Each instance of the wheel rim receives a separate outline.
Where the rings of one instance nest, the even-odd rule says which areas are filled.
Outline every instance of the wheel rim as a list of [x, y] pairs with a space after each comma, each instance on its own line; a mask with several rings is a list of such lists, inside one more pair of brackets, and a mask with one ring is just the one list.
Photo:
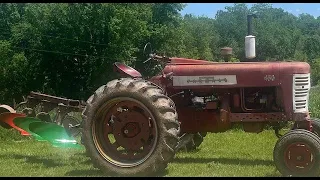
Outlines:
[[98, 151], [104, 159], [113, 164], [120, 167], [132, 167], [141, 164], [147, 160], [154, 151], [158, 137], [158, 132], [155, 119], [146, 106], [132, 98], [124, 98], [116, 98], [104, 104], [99, 110], [95, 119], [96, 124], [92, 126], [93, 141]]
[[285, 162], [286, 166], [291, 170], [289, 171], [300, 173], [306, 172], [312, 168], [314, 164], [313, 151], [310, 147], [310, 146], [304, 143], [300, 142], [297, 142], [292, 144], [287, 147], [284, 155], [285, 159]]

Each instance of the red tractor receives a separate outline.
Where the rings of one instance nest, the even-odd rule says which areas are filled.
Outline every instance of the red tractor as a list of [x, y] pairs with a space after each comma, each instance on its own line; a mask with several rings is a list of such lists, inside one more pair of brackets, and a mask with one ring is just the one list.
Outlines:
[[[216, 133], [231, 129], [233, 124], [238, 123], [242, 124], [246, 132], [261, 132], [266, 125], [272, 126], [279, 137], [274, 149], [274, 162], [280, 173], [286, 176], [317, 176], [320, 171], [320, 153], [319, 122], [309, 118], [308, 103], [310, 84], [310, 66], [303, 62], [239, 62], [235, 63], [227, 62], [222, 63], [191, 59], [179, 58], [170, 58], [150, 53], [150, 60], [155, 60], [164, 66], [160, 74], [149, 79], [144, 79], [138, 71], [122, 63], [114, 63], [114, 69], [123, 77], [111, 81], [97, 89], [91, 97], [87, 100], [87, 104], [83, 111], [82, 132], [82, 141], [95, 166], [109, 174], [115, 174], [123, 176], [144, 175], [151, 175], [166, 168], [168, 163], [173, 159], [177, 150], [183, 147], [189, 150], [199, 146], [207, 132]], [[249, 34], [246, 38], [246, 52], [247, 58], [255, 58], [254, 36], [250, 36], [250, 29]], [[279, 131], [289, 121], [294, 123], [293, 128], [286, 134], [280, 136]]]

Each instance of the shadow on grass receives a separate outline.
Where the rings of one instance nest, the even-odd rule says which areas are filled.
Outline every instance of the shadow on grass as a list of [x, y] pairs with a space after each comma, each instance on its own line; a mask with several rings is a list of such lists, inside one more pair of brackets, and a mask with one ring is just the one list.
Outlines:
[[87, 176], [106, 176], [103, 172], [98, 169], [93, 169], [95, 170], [73, 170], [65, 173], [65, 176], [82, 176], [80, 177]]
[[12, 154], [10, 155], [1, 155], [0, 157], [6, 158], [9, 159], [13, 159], [11, 158], [18, 159], [25, 159], [25, 162], [35, 164], [43, 164], [44, 166], [48, 168], [60, 166], [64, 165], [65, 164], [54, 162], [56, 161], [50, 160], [52, 159], [41, 158], [37, 156], [31, 155], [24, 155]]
[[270, 160], [266, 160], [252, 159], [254, 160], [246, 159], [241, 159], [223, 158], [198, 158], [186, 157], [184, 158], [175, 158], [173, 161], [173, 163], [212, 163], [212, 162], [224, 164], [235, 165], [248, 165], [250, 166], [259, 165], [274, 166], [274, 162]]
[[[208, 166], [211, 166], [210, 162], [211, 163], [218, 163], [230, 165], [240, 165], [255, 166], [259, 165], [270, 166], [274, 166], [274, 162], [271, 160], [252, 159], [248, 159], [228, 158], [198, 158], [187, 157], [183, 158], [175, 158], [172, 163], [199, 163], [208, 164]], [[266, 177], [282, 177], [276, 169], [276, 167], [273, 172], [269, 172], [269, 173], [264, 176]]]
[[[81, 176], [79, 177], [88, 176], [98, 176], [111, 177], [115, 177], [113, 176], [108, 176], [108, 175], [103, 173], [102, 171], [98, 169], [93, 169], [95, 170], [73, 170], [66, 173], [65, 176]], [[168, 170], [166, 169], [162, 171], [155, 174], [153, 177], [162, 177], [167, 175], [168, 174]]]

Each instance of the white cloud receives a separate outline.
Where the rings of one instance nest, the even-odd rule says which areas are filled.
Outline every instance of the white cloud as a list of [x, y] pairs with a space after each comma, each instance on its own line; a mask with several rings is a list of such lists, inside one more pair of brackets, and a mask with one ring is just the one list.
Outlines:
[[296, 12], [300, 12], [300, 9], [296, 9]]
[[289, 9], [291, 10], [288, 10], [288, 12], [292, 12], [294, 10]]

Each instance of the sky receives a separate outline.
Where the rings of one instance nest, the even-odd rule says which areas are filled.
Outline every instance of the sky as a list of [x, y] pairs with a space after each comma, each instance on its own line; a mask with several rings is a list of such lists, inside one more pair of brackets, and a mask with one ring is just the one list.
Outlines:
[[[233, 3], [187, 3], [187, 5], [181, 12], [182, 15], [188, 14], [192, 14], [198, 16], [206, 16], [212, 18], [214, 18], [218, 10], [223, 10], [227, 6], [233, 6]], [[307, 13], [316, 17], [320, 16], [320, 3], [271, 3], [273, 8], [281, 8], [288, 12], [289, 12], [297, 16], [303, 13]], [[250, 7], [255, 3], [246, 3], [250, 9]]]

